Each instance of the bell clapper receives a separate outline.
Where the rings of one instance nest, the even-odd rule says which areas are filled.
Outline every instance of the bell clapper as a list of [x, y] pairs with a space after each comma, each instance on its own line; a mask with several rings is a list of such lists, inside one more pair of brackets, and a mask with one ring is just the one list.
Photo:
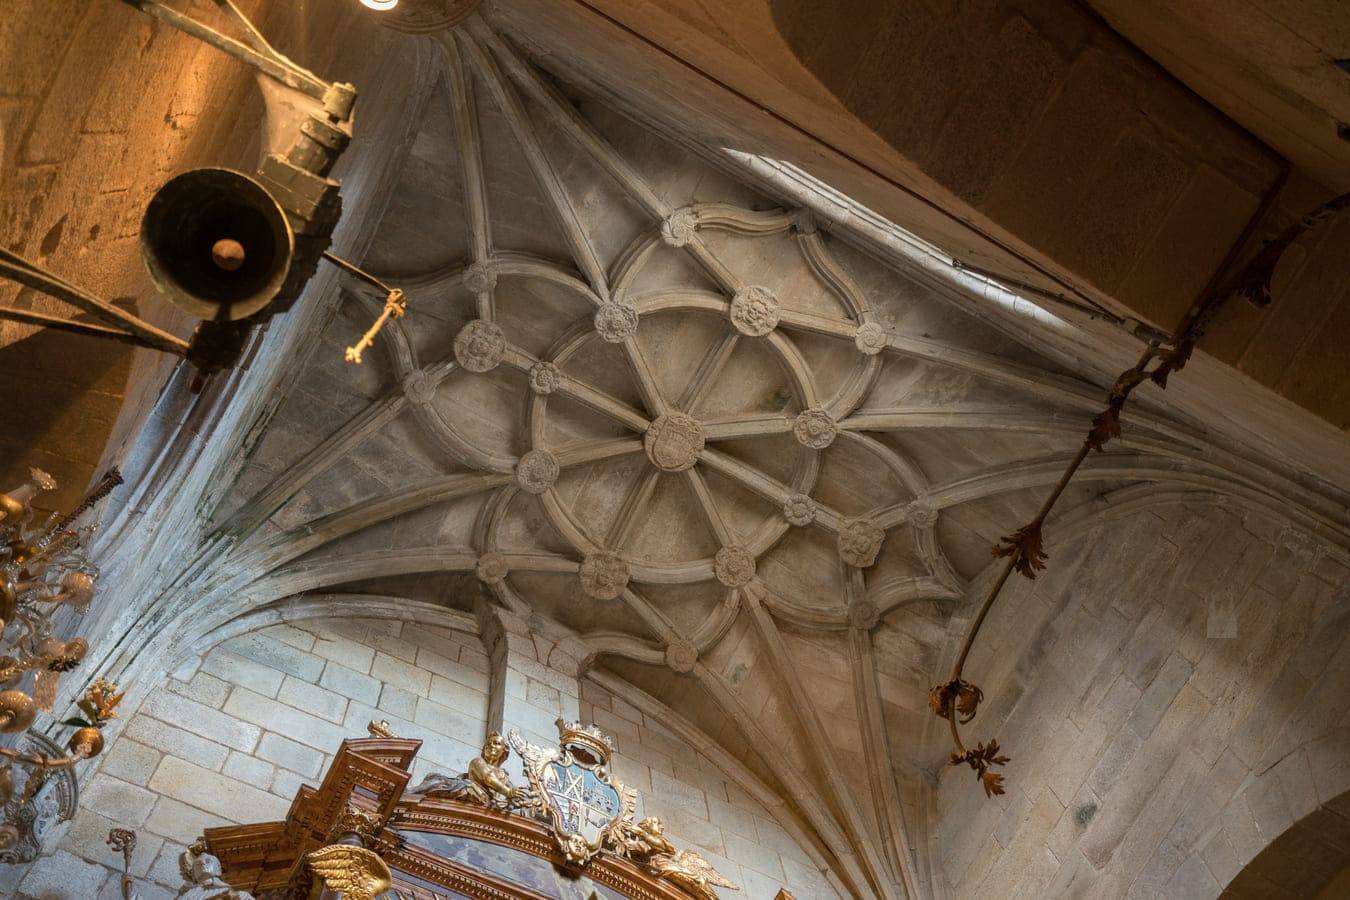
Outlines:
[[212, 261], [219, 269], [229, 272], [237, 271], [244, 264], [246, 257], [245, 249], [241, 243], [231, 238], [221, 238], [214, 243], [211, 250]]

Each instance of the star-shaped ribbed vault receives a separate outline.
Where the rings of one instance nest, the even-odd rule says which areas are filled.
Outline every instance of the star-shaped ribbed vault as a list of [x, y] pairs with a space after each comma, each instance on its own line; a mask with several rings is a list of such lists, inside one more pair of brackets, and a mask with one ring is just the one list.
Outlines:
[[[408, 291], [409, 315], [386, 326], [364, 366], [344, 366], [341, 350], [379, 305], [351, 284], [344, 314], [326, 329], [246, 466], [220, 530], [237, 541], [219, 570], [237, 573], [217, 617], [312, 590], [350, 598], [354, 616], [372, 596], [409, 596], [467, 609], [484, 600], [563, 626], [585, 647], [590, 666], [655, 698], [771, 787], [850, 883], [889, 897], [911, 883], [925, 777], [943, 758], [921, 742], [934, 723], [924, 695], [950, 658], [950, 616], [989, 562], [988, 547], [1056, 482], [1101, 396], [1100, 389], [1066, 371], [917, 272], [863, 251], [852, 233], [742, 183], [673, 135], [656, 135], [591, 98], [565, 92], [477, 16], [439, 38], [442, 87], [431, 100], [365, 265]], [[1125, 438], [1085, 465], [1052, 527], [1083, 527], [1107, 495], [1128, 503], [1134, 492], [1224, 482], [1224, 459], [1176, 421], [1140, 411]]]

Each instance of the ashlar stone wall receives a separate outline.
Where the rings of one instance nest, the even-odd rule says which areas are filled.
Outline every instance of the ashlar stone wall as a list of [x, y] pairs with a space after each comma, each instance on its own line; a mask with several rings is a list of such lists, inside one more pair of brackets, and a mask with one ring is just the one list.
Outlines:
[[167, 678], [124, 725], [106, 751], [98, 771], [83, 783], [81, 809], [55, 853], [36, 861], [18, 884], [19, 895], [51, 900], [119, 897], [120, 857], [104, 845], [109, 827], [134, 828], [139, 837], [132, 868], [142, 900], [174, 896], [181, 884], [176, 857], [206, 827], [283, 818], [300, 784], [316, 784], [343, 739], [367, 736], [366, 725], [371, 719], [387, 719], [397, 733], [423, 739], [413, 779], [433, 769], [462, 772], [481, 744], [487, 712], [488, 663], [477, 637], [421, 624], [404, 628], [402, 622], [351, 619], [277, 625], [227, 640]]
[[583, 721], [592, 721], [616, 739], [619, 751], [612, 761], [615, 777], [640, 793], [638, 814], [658, 816], [677, 847], [693, 846], [719, 870], [742, 888], [739, 892], [721, 892], [724, 897], [752, 900], [772, 900], [784, 886], [799, 898], [834, 898], [839, 896], [795, 840], [764, 806], [705, 757], [690, 747], [652, 715], [642, 712], [594, 682], [582, 681], [581, 709]]
[[[1048, 532], [1052, 565], [1034, 584], [1019, 578], [988, 620], [965, 672], [986, 691], [987, 702], [964, 732], [967, 743], [996, 737], [1009, 757], [1007, 795], [987, 801], [967, 769], [943, 769], [937, 795], [934, 859], [952, 897], [1217, 897], [1247, 863], [1302, 818], [1329, 801], [1322, 783], [1327, 773], [1345, 765], [1344, 748], [1325, 739], [1350, 722], [1350, 572], [1329, 549], [1302, 532], [1240, 508], [1201, 502], [1156, 505], [1070, 539]], [[1322, 856], [1338, 869], [1342, 856], [1330, 846]]]
[[[110, 827], [127, 827], [139, 834], [132, 867], [141, 900], [172, 898], [181, 884], [176, 858], [206, 827], [283, 818], [299, 786], [317, 783], [343, 739], [365, 736], [369, 720], [387, 720], [395, 733], [424, 741], [413, 770], [414, 784], [431, 771], [464, 772], [488, 729], [492, 677], [489, 656], [478, 636], [439, 627], [390, 620], [328, 619], [276, 625], [227, 640], [168, 676], [118, 731], [94, 773], [83, 782], [80, 812], [54, 851], [27, 868], [0, 872], [0, 894], [42, 900], [112, 900], [119, 897], [121, 858], [104, 844]], [[772, 814], [708, 760], [659, 723], [592, 682], [577, 678], [576, 664], [554, 640], [518, 632], [506, 653], [498, 702], [507, 728], [518, 727], [534, 742], [556, 742], [553, 720], [562, 715], [595, 723], [614, 737], [619, 750], [613, 762], [616, 775], [641, 793], [639, 813], [661, 816], [677, 846], [694, 846], [745, 890], [728, 896], [752, 900], [771, 900], [784, 885], [801, 897], [836, 897], [809, 858]], [[514, 756], [507, 768], [520, 772]]]
[[[727, 900], [773, 900], [784, 886], [799, 898], [835, 898], [837, 892], [783, 824], [727, 772], [661, 722], [659, 716], [637, 708], [594, 680], [577, 676], [578, 666], [567, 640], [546, 636], [521, 618], [499, 610], [484, 634], [489, 656], [503, 659], [503, 683], [491, 704], [494, 710], [500, 705], [504, 727], [520, 730], [528, 739], [548, 745], [556, 742], [555, 719], [559, 717], [594, 724], [613, 738], [616, 749], [611, 765], [616, 778], [639, 793], [637, 816], [657, 815], [676, 847], [697, 849], [715, 868], [741, 887], [740, 891], [719, 891]], [[507, 771], [519, 779], [519, 760], [513, 756], [506, 764]]]

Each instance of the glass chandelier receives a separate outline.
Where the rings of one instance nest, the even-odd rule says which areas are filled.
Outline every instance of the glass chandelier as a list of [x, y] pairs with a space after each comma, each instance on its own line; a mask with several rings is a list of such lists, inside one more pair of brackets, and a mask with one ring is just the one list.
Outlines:
[[83, 638], [64, 640], [56, 635], [52, 616], [63, 607], [82, 612], [92, 599], [97, 570], [83, 554], [93, 527], [77, 525], [77, 520], [123, 480], [115, 468], [109, 472], [83, 502], [68, 514], [40, 516], [31, 505], [36, 495], [56, 488], [56, 481], [39, 469], [31, 469], [29, 481], [0, 496], [0, 735], [23, 734], [13, 746], [0, 746], [0, 804], [3, 808], [3, 822], [0, 826], [0, 862], [27, 862], [36, 856], [44, 831], [73, 815], [79, 794], [72, 767], [79, 761], [96, 756], [103, 748], [102, 728], [113, 716], [122, 696], [116, 685], [99, 678], [92, 682], [77, 704], [82, 714], [62, 723], [76, 728], [63, 748], [41, 733], [28, 731], [39, 711], [51, 712], [57, 696], [60, 676], [78, 666], [89, 650]]

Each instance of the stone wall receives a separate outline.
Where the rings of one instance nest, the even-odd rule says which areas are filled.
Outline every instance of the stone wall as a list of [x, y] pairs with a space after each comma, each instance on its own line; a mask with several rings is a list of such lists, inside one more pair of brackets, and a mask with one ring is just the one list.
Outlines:
[[[181, 667], [158, 687], [115, 735], [94, 774], [83, 781], [80, 811], [54, 852], [24, 869], [0, 871], [0, 891], [46, 900], [118, 897], [121, 858], [104, 845], [110, 827], [132, 828], [139, 834], [132, 870], [142, 900], [172, 897], [180, 883], [176, 857], [206, 827], [283, 818], [299, 786], [317, 783], [343, 738], [364, 737], [369, 720], [388, 720], [395, 733], [424, 740], [412, 773], [414, 785], [431, 771], [462, 772], [481, 746], [489, 715], [489, 660], [478, 637], [444, 628], [385, 620], [347, 619], [279, 624], [230, 639]], [[835, 896], [803, 851], [765, 809], [712, 764], [651, 718], [594, 684], [566, 675], [519, 648], [506, 671], [507, 728], [522, 724], [533, 740], [556, 740], [552, 719], [564, 713], [598, 725], [616, 738], [615, 773], [642, 794], [640, 813], [661, 816], [678, 847], [696, 845], [718, 869], [744, 887], [744, 900], [770, 900], [786, 884], [803, 897]]]
[[[492, 700], [494, 710], [500, 702], [506, 728], [516, 727], [532, 740], [549, 746], [557, 740], [553, 721], [560, 716], [597, 725], [614, 740], [617, 751], [611, 762], [616, 778], [639, 792], [638, 816], [659, 816], [675, 846], [696, 848], [715, 868], [743, 888], [740, 892], [721, 892], [724, 896], [746, 900], [772, 900], [783, 886], [802, 898], [838, 897], [817, 866], [769, 811], [728, 774], [649, 713], [638, 709], [595, 681], [575, 677], [578, 668], [566, 639], [558, 640], [529, 629], [523, 619], [500, 610], [485, 632], [489, 656], [504, 660], [500, 700]], [[505, 767], [519, 780], [519, 760], [513, 756]]]
[[1215, 897], [1255, 855], [1318, 805], [1319, 769], [1332, 761], [1325, 735], [1347, 722], [1350, 645], [1347, 569], [1308, 537], [1232, 506], [1160, 505], [1061, 544], [1049, 532], [1051, 559], [1062, 559], [1033, 584], [1018, 578], [986, 624], [965, 672], [986, 691], [987, 702], [964, 732], [967, 743], [996, 737], [1010, 757], [1007, 795], [987, 801], [967, 770], [943, 769], [937, 797], [936, 863], [953, 897], [1001, 896]]
[[640, 792], [639, 815], [658, 815], [677, 847], [694, 846], [721, 872], [742, 887], [740, 892], [722, 892], [723, 897], [750, 900], [772, 900], [783, 886], [800, 898], [833, 898], [839, 895], [772, 814], [703, 755], [698, 753], [654, 718], [590, 681], [582, 681], [582, 721], [592, 721], [617, 739], [619, 751], [612, 763], [617, 778]]
[[[248, 166], [248, 146], [261, 120], [261, 102], [249, 72], [206, 45], [178, 34], [120, 2], [105, 0], [14, 0], [0, 25], [0, 243], [80, 286], [182, 336], [190, 332], [190, 319], [152, 293], [141, 262], [138, 237], [141, 214], [154, 191], [168, 178], [195, 165]], [[0, 475], [6, 489], [33, 464], [52, 471], [61, 483], [60, 493], [43, 499], [57, 509], [74, 505], [95, 472], [110, 438], [120, 443], [133, 429], [113, 430], [128, 392], [138, 408], [153, 402], [173, 358], [115, 343], [0, 320], [0, 400], [24, 419], [25, 429], [0, 433]], [[80, 315], [69, 305], [0, 279], [0, 303], [65, 317]], [[261, 21], [283, 49], [299, 33], [298, 22], [279, 15]], [[251, 15], [264, 5], [256, 1], [240, 4]], [[231, 110], [233, 115], [212, 117], [210, 110]], [[135, 361], [138, 377], [128, 382]]]
[[476, 637], [420, 624], [402, 633], [401, 622], [351, 619], [274, 626], [228, 640], [180, 669], [155, 690], [110, 743], [97, 773], [83, 782], [81, 809], [55, 853], [35, 862], [19, 884], [19, 891], [44, 900], [70, 900], [117, 895], [120, 858], [104, 845], [109, 827], [128, 827], [139, 832], [133, 870], [142, 900], [174, 895], [180, 883], [176, 856], [207, 826], [282, 819], [300, 784], [317, 784], [343, 739], [367, 736], [366, 723], [373, 719], [387, 719], [397, 733], [424, 740], [414, 771], [414, 782], [431, 770], [462, 772], [481, 744], [487, 709], [487, 660]]

